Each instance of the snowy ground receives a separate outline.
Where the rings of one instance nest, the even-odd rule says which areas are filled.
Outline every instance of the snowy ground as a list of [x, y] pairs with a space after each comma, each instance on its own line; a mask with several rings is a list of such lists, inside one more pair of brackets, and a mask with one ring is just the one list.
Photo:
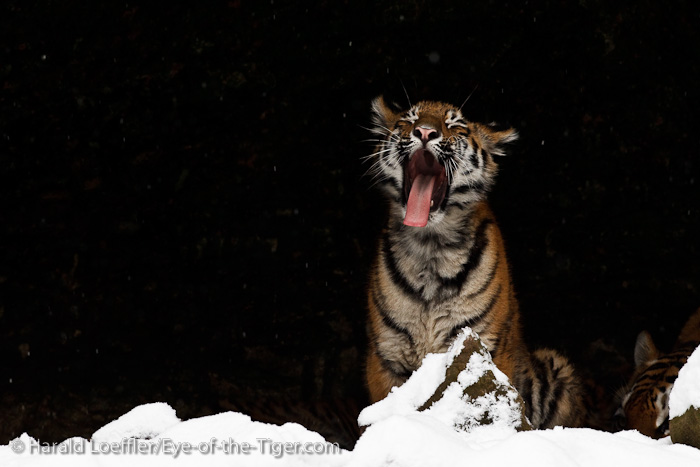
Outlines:
[[[490, 408], [495, 415], [493, 425], [454, 428], [454, 411], [466, 417], [477, 416], [483, 408], [460, 399], [457, 386], [468, 384], [486, 367], [482, 357], [470, 360], [471, 373], [466, 372], [444, 392], [444, 397], [423, 412], [417, 409], [431, 396], [461, 345], [465, 334], [447, 354], [429, 355], [420, 369], [400, 388], [396, 388], [388, 398], [366, 409], [360, 416], [361, 422], [369, 425], [353, 451], [344, 451], [327, 442], [318, 434], [296, 424], [277, 426], [256, 422], [244, 415], [232, 412], [183, 421], [177, 418], [174, 410], [165, 403], [141, 405], [95, 432], [90, 440], [72, 438], [59, 445], [45, 445], [25, 434], [0, 448], [0, 466], [154, 466], [225, 465], [248, 466], [400, 466], [513, 465], [551, 467], [582, 466], [700, 466], [700, 450], [688, 446], [671, 444], [670, 438], [654, 440], [632, 431], [613, 434], [587, 429], [562, 429], [516, 432], [517, 421], [508, 414], [510, 399], [493, 400]], [[694, 366], [683, 373], [691, 376], [684, 381], [681, 373], [675, 392], [686, 407], [700, 406], [700, 383], [696, 378], [700, 369], [700, 349], [688, 362]], [[498, 379], [503, 376], [493, 367]]]

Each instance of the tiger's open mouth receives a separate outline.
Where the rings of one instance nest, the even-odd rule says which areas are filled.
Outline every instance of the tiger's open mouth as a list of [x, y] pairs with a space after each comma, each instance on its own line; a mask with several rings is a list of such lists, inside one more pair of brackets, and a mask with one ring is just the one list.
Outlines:
[[435, 157], [432, 153], [424, 149], [418, 149], [404, 166], [404, 186], [406, 202], [406, 215], [404, 219], [404, 224], [409, 226], [422, 227], [427, 225], [430, 212], [439, 209], [445, 197], [447, 186], [447, 180], [445, 168]]

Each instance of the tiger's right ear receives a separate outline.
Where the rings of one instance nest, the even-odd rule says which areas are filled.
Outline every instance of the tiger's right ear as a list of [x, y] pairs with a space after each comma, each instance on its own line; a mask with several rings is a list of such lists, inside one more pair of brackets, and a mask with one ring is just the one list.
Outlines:
[[391, 132], [400, 117], [400, 109], [395, 110], [384, 100], [383, 96], [379, 96], [372, 101], [372, 121], [375, 125], [374, 132], [384, 135]]
[[637, 368], [649, 366], [652, 362], [658, 358], [659, 352], [652, 340], [651, 335], [646, 331], [641, 331], [637, 338], [634, 351], [634, 355], [635, 367]]

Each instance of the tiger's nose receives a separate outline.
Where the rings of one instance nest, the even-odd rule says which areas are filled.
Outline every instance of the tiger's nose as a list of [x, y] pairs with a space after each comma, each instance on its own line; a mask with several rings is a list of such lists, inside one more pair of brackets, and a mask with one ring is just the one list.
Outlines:
[[419, 138], [425, 145], [429, 141], [440, 137], [440, 132], [432, 128], [426, 127], [419, 127], [414, 128], [413, 135]]

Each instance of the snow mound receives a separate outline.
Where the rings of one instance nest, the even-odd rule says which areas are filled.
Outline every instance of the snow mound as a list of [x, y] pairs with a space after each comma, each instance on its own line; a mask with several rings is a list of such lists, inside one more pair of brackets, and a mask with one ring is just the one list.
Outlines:
[[[478, 338], [466, 329], [447, 353], [427, 355], [423, 364], [403, 386], [393, 389], [387, 398], [365, 409], [359, 418], [366, 429], [352, 452], [326, 442], [321, 435], [294, 423], [278, 426], [253, 421], [246, 415], [230, 412], [183, 421], [179, 421], [170, 405], [159, 403], [140, 406], [95, 432], [92, 439], [71, 438], [58, 445], [42, 443], [25, 433], [0, 449], [0, 467], [161, 467], [167, 466], [344, 467], [451, 467], [463, 465], [566, 467], [589, 467], [632, 465], [636, 467], [670, 465], [677, 467], [700, 466], [700, 450], [689, 446], [672, 444], [670, 439], [653, 440], [633, 430], [613, 434], [582, 428], [518, 431], [517, 397], [513, 398], [505, 376], [494, 367], [487, 353], [469, 348]], [[697, 388], [689, 389], [698, 378], [700, 351], [696, 350], [678, 380], [683, 384], [673, 390], [686, 395], [688, 403], [679, 395], [675, 404], [697, 404]], [[474, 392], [484, 380], [493, 383], [485, 390]]]
[[669, 397], [669, 418], [675, 418], [680, 416], [693, 407], [700, 409], [700, 347], [698, 347], [689, 357], [686, 363], [680, 370]]
[[499, 431], [504, 435], [511, 434], [518, 428], [530, 427], [524, 416], [522, 400], [505, 375], [494, 364], [488, 351], [481, 342], [477, 334], [465, 327], [445, 354], [427, 354], [420, 366], [402, 386], [393, 388], [386, 398], [364, 409], [359, 416], [359, 423], [363, 426], [373, 425], [396, 416], [415, 416], [432, 418], [432, 422], [441, 423], [460, 432], [469, 433], [476, 430]]
[[172, 426], [180, 423], [180, 419], [176, 415], [175, 410], [166, 403], [158, 402], [139, 406], [99, 429], [92, 435], [92, 439], [101, 442], [111, 442], [120, 441], [125, 438], [148, 439], [154, 438]]

